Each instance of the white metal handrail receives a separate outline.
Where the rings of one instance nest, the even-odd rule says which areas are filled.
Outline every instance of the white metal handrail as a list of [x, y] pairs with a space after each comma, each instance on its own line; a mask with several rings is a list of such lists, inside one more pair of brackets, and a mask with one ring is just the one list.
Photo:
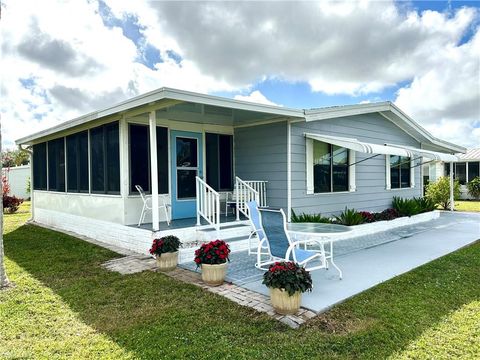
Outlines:
[[256, 191], [258, 192], [259, 196], [257, 203], [258, 203], [258, 206], [262, 207], [266, 207], [267, 205], [267, 195], [266, 191], [267, 181], [255, 181], [245, 180], [244, 182], [247, 184]]
[[242, 213], [249, 218], [249, 211], [247, 203], [255, 200], [259, 204], [259, 192], [256, 190], [245, 181], [236, 176], [235, 187], [236, 213], [236, 219], [239, 220], [240, 218], [240, 213]]
[[197, 176], [196, 179], [197, 221], [197, 225], [201, 225], [200, 217], [203, 217], [210, 225], [214, 226], [217, 231], [220, 229], [220, 197], [219, 193], [206, 183], [204, 180]]

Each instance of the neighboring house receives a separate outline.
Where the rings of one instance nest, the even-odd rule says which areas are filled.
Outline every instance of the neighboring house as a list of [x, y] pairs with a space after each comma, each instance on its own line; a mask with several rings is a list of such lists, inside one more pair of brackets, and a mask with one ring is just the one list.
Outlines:
[[[459, 181], [460, 185], [462, 199], [473, 199], [468, 192], [466, 184], [476, 177], [480, 176], [480, 147], [466, 150], [466, 153], [458, 155], [459, 160], [454, 165], [454, 178]], [[428, 164], [428, 177], [425, 177], [425, 181], [435, 181], [442, 176], [449, 176], [450, 172], [450, 164], [442, 161], [435, 161]], [[425, 176], [425, 170], [423, 175]]]
[[6, 168], [2, 168], [2, 173], [7, 179], [10, 186], [10, 191], [9, 195], [19, 197], [17, 198], [27, 199], [31, 196], [30, 192], [27, 192], [27, 188], [30, 177], [30, 165], [25, 165], [21, 166]]
[[[152, 230], [164, 234], [175, 233], [183, 240], [197, 240], [202, 236], [226, 236], [227, 228], [219, 225], [223, 194], [238, 189], [238, 208], [245, 213], [245, 200], [256, 198], [264, 205], [284, 208], [290, 217], [292, 208], [297, 213], [321, 213], [326, 216], [340, 212], [346, 207], [362, 210], [377, 211], [390, 207], [393, 196], [407, 197], [420, 196], [422, 192], [421, 158], [425, 157], [436, 160], [457, 161], [453, 153], [464, 152], [465, 148], [435, 138], [390, 102], [302, 110], [258, 104], [166, 88], [157, 90], [75, 119], [18, 140], [17, 144], [33, 151], [33, 217], [35, 221], [143, 252], [150, 246]], [[175, 221], [169, 229], [164, 222], [164, 213], [155, 211], [145, 220], [152, 223], [148, 230], [136, 228], [143, 203], [134, 186], [140, 185], [153, 196], [154, 208], [165, 199], [171, 206], [171, 215]], [[197, 217], [208, 226], [196, 228], [195, 222], [187, 219]], [[218, 229], [207, 234], [198, 231], [208, 227]]]

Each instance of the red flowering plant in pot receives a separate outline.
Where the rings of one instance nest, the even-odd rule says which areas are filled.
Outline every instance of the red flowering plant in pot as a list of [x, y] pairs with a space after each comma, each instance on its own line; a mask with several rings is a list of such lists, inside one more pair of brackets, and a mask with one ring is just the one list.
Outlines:
[[275, 263], [270, 266], [268, 271], [264, 273], [263, 282], [270, 290], [270, 294], [272, 305], [278, 314], [293, 314], [297, 313], [300, 307], [302, 293], [312, 290], [312, 279], [310, 273], [303, 267], [294, 262], [282, 262]]
[[150, 251], [151, 255], [155, 256], [159, 270], [162, 271], [170, 271], [176, 268], [178, 261], [178, 251], [181, 243], [178, 237], [171, 235], [163, 237], [156, 239], [154, 239]]
[[194, 261], [198, 267], [201, 267], [202, 271], [202, 280], [206, 283], [213, 286], [220, 285], [224, 282], [226, 273], [227, 263], [229, 260], [230, 249], [228, 244], [222, 240], [215, 240], [208, 243], [202, 244], [195, 252], [195, 256]]

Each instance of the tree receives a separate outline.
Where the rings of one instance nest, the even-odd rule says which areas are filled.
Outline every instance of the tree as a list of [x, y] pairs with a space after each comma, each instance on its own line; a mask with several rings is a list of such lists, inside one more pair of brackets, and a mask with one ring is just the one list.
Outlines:
[[469, 193], [474, 199], [479, 200], [480, 198], [480, 177], [476, 176], [474, 179], [467, 183], [467, 188]]
[[[3, 232], [3, 210], [0, 215], [0, 289], [3, 288], [7, 287], [9, 284], [5, 268], [4, 259]], [[1, 143], [2, 139], [1, 132], [1, 119], [0, 122], [0, 152], [1, 150]], [[3, 193], [3, 185], [1, 181], [0, 182], [0, 192]], [[3, 208], [3, 196], [2, 198], [2, 210]]]
[[[441, 205], [444, 209], [448, 209], [450, 205], [450, 181], [449, 177], [441, 177], [435, 182], [427, 184], [426, 197], [432, 200], [436, 204]], [[457, 179], [454, 183], [454, 198], [456, 199], [460, 197], [460, 185]]]
[[3, 168], [7, 168], [16, 166], [27, 165], [29, 164], [29, 154], [26, 152], [19, 149], [15, 150], [6, 150], [1, 153], [2, 161], [2, 166]]

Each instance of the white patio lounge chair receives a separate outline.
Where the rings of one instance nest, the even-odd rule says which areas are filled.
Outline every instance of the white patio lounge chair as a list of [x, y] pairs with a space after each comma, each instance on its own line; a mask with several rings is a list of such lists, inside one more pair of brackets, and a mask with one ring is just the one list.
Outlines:
[[252, 227], [252, 231], [249, 236], [248, 241], [249, 246], [248, 249], [248, 255], [257, 254], [260, 250], [262, 253], [262, 255], [269, 255], [268, 242], [264, 242], [265, 247], [259, 248], [256, 250], [252, 250], [252, 239], [256, 236], [260, 242], [265, 236], [263, 231], [261, 227], [259, 210], [258, 209], [258, 205], [256, 201], [251, 201], [247, 203], [249, 210], [249, 214], [250, 222]]
[[[312, 239], [297, 241], [292, 241], [288, 233], [286, 225], [286, 216], [282, 209], [278, 210], [259, 208], [260, 218], [260, 222], [265, 236], [260, 242], [258, 246], [256, 267], [263, 270], [267, 270], [266, 266], [278, 261], [293, 261], [304, 267], [309, 271], [320, 269], [326, 269], [328, 266], [325, 255], [325, 251], [323, 242]], [[318, 245], [318, 250], [305, 250], [307, 242], [309, 245], [315, 243]], [[266, 260], [262, 259], [262, 249], [268, 249], [269, 253]], [[268, 241], [268, 245], [264, 244]], [[299, 248], [303, 245], [303, 249]], [[311, 266], [307, 265], [311, 262]]]
[[[152, 200], [151, 196], [146, 195], [143, 189], [140, 185], [135, 185], [135, 187], [139, 193], [143, 201], [143, 206], [139, 221], [137, 227], [140, 227], [144, 220], [145, 216], [147, 212], [152, 210]], [[159, 209], [164, 211], [166, 220], [168, 227], [170, 224], [170, 220], [168, 208], [171, 206], [166, 201], [165, 195], [159, 195]]]

